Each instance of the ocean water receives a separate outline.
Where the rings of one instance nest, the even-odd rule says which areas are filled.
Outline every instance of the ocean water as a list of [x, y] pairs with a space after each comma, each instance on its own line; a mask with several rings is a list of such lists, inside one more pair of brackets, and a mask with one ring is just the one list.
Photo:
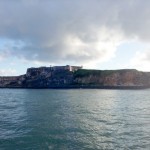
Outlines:
[[150, 90], [101, 90], [95, 89], [85, 90], [81, 89], [69, 90], [36, 89], [0, 89], [0, 150], [101, 150], [118, 149], [129, 150], [127, 149], [136, 150], [150, 150]]

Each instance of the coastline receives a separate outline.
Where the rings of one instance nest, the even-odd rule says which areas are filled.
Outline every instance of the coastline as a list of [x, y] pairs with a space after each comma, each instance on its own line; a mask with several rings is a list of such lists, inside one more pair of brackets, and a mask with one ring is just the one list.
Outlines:
[[0, 89], [106, 89], [110, 90], [108, 89], [113, 90], [113, 89], [116, 90], [139, 90], [150, 89], [150, 86], [58, 86], [42, 87], [15, 87], [7, 86], [9, 87], [5, 86], [7, 87], [0, 87]]
[[110, 70], [97, 70], [85, 69], [81, 69], [81, 67], [75, 66], [70, 66], [65, 66], [46, 67], [32, 68], [28, 68], [26, 74], [18, 76], [6, 76], [0, 77], [0, 88], [16, 88], [37, 89], [146, 89], [150, 88], [150, 72], [143, 72], [133, 69]]

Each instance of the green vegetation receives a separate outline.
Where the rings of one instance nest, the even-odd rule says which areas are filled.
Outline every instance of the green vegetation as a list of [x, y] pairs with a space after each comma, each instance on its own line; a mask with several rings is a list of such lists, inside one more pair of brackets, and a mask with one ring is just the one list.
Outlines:
[[81, 78], [86, 77], [92, 75], [101, 75], [101, 72], [103, 71], [99, 70], [90, 70], [84, 69], [80, 69], [74, 72], [74, 77], [77, 78]]
[[80, 78], [87, 77], [91, 75], [96, 76], [106, 76], [110, 75], [114, 73], [120, 73], [121, 74], [128, 71], [135, 71], [137, 70], [129, 69], [115, 70], [94, 70], [84, 69], [80, 69], [74, 72], [74, 78]]

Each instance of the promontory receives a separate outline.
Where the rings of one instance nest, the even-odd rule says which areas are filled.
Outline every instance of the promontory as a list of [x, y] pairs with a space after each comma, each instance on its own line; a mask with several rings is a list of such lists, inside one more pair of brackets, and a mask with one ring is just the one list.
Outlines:
[[110, 70], [102, 70], [84, 69], [83, 70], [81, 66], [73, 66], [68, 65], [64, 66], [54, 66], [46, 67], [32, 68], [28, 68], [26, 74], [18, 76], [1, 76], [0, 79], [0, 88], [93, 88], [112, 89], [137, 89], [150, 88], [150, 72], [144, 72], [133, 69]]

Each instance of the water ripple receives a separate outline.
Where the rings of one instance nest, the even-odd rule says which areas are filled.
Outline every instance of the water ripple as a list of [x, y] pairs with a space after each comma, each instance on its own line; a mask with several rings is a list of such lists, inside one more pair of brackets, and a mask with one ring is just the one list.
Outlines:
[[0, 89], [0, 150], [7, 150], [13, 149], [18, 150], [52, 150], [75, 150], [80, 149], [80, 150], [121, 149], [130, 149], [134, 150], [143, 149], [150, 149], [150, 100], [149, 102], [150, 94], [150, 90], [138, 90], [140, 91], [128, 90], [49, 90], [5, 89]]

